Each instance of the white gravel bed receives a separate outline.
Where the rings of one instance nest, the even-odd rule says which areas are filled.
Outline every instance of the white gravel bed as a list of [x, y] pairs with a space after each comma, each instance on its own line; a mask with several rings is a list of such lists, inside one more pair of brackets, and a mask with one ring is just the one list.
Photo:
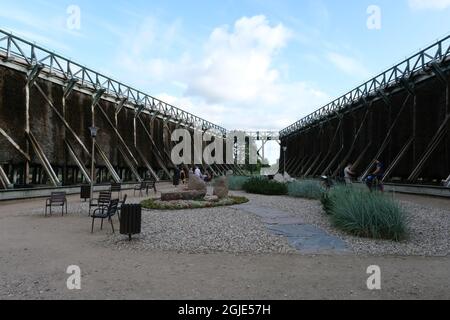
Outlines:
[[408, 239], [401, 242], [360, 238], [349, 235], [333, 227], [328, 216], [323, 211], [320, 202], [311, 200], [287, 197], [271, 197], [246, 194], [245, 196], [255, 204], [285, 211], [301, 218], [305, 224], [310, 224], [318, 227], [344, 240], [355, 253], [361, 255], [373, 255], [377, 256], [384, 255], [415, 256], [448, 256], [450, 249], [450, 211], [447, 211], [434, 208], [425, 207], [409, 202], [400, 202], [410, 219], [409, 231], [409, 235]]
[[107, 240], [107, 244], [116, 244], [118, 249], [176, 251], [191, 253], [206, 253], [215, 252], [238, 253], [291, 253], [296, 251], [289, 246], [285, 239], [271, 234], [257, 217], [240, 213], [230, 207], [221, 207], [217, 208], [170, 211], [143, 210], [142, 234], [135, 236], [135, 240], [129, 242], [127, 236], [113, 235]]
[[[285, 238], [272, 235], [257, 216], [239, 211], [230, 206], [217, 208], [171, 211], [143, 210], [142, 234], [134, 237], [133, 242], [128, 242], [126, 237], [115, 234], [107, 237], [104, 244], [109, 246], [113, 243], [119, 249], [176, 251], [194, 253], [225, 252], [230, 253], [296, 253], [297, 251], [290, 246]], [[409, 216], [410, 220], [408, 239], [401, 242], [360, 238], [349, 235], [333, 227], [328, 216], [325, 215], [319, 201], [288, 197], [252, 195], [241, 192], [233, 192], [234, 195], [247, 197], [254, 206], [267, 207], [284, 211], [300, 218], [304, 223], [313, 225], [343, 240], [355, 254], [380, 256], [385, 255], [414, 256], [448, 256], [450, 251], [450, 210], [444, 210], [428, 207], [405, 201], [400, 202]], [[68, 212], [87, 219], [88, 203], [80, 202], [73, 202], [69, 204]], [[44, 215], [44, 201], [42, 206], [29, 212], [22, 212], [17, 215]], [[138, 203], [145, 198], [129, 199], [129, 203]], [[60, 216], [61, 211], [54, 207], [53, 215]], [[119, 225], [115, 220], [117, 230]]]

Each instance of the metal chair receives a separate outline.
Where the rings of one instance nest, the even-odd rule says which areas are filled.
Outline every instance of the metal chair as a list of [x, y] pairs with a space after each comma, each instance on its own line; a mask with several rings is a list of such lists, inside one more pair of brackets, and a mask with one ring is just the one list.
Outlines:
[[145, 182], [141, 182], [140, 184], [135, 186], [134, 189], [133, 197], [134, 196], [136, 196], [136, 191], [139, 191], [139, 196], [142, 197], [142, 193], [147, 187], [147, 183]]
[[118, 211], [119, 201], [120, 200], [116, 199], [115, 200], [111, 200], [108, 206], [109, 207], [100, 207], [94, 210], [93, 214], [92, 215], [92, 220], [91, 233], [93, 233], [95, 219], [101, 219], [101, 230], [103, 230], [103, 223], [104, 219], [108, 219], [110, 221], [113, 233], [115, 233], [114, 225], [112, 219], [112, 218]]
[[66, 193], [64, 192], [52, 192], [50, 198], [46, 199], [45, 216], [47, 216], [47, 211], [49, 207], [50, 209], [50, 215], [52, 215], [52, 207], [55, 206], [61, 207], [62, 211], [62, 216], [64, 216], [64, 208], [66, 212], [67, 215], [67, 202]]
[[156, 195], [157, 191], [156, 186], [156, 180], [150, 180], [146, 182], [146, 193], [148, 197], [149, 193], [149, 189], [153, 189]]
[[91, 199], [89, 203], [89, 215], [91, 214], [91, 210], [94, 206], [94, 208], [108, 207], [111, 201], [112, 194], [111, 191], [102, 191], [101, 193], [100, 191], [99, 198], [97, 199]]

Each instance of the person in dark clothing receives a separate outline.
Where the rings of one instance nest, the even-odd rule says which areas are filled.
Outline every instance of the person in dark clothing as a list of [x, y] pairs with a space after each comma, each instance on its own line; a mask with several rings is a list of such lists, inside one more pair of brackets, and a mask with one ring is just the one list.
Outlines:
[[186, 183], [186, 172], [184, 168], [181, 169], [180, 178], [183, 185]]
[[384, 176], [384, 167], [383, 163], [376, 159], [375, 163], [376, 167], [375, 171], [370, 174], [367, 178], [366, 180], [366, 184], [370, 190], [371, 191], [375, 190], [374, 189], [374, 188], [382, 192], [384, 191], [384, 188], [382, 183]]
[[179, 168], [177, 167], [176, 167], [174, 172], [173, 179], [173, 184], [174, 186], [178, 186], [180, 183], [181, 174], [179, 173], [181, 172]]

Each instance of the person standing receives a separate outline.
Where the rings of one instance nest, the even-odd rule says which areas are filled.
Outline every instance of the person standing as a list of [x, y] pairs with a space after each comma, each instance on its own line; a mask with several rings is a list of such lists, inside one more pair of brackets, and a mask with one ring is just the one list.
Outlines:
[[174, 172], [173, 179], [173, 184], [176, 188], [180, 183], [180, 179], [181, 175], [180, 176], [180, 171], [179, 167], [176, 167]]
[[183, 185], [186, 183], [186, 173], [185, 168], [182, 168], [180, 174], [180, 178]]
[[197, 165], [196, 168], [194, 172], [195, 176], [199, 177], [198, 178], [202, 179], [202, 173], [199, 167]]
[[356, 174], [353, 170], [353, 164], [351, 163], [350, 162], [344, 170], [344, 173], [345, 181], [347, 185], [351, 185], [353, 183], [353, 179]]

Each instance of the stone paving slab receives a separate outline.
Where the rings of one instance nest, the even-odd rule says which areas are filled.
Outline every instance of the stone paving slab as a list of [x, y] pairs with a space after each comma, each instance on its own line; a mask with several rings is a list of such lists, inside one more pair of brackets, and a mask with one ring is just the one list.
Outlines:
[[304, 220], [298, 217], [291, 216], [289, 217], [285, 217], [267, 218], [263, 218], [261, 221], [266, 224], [269, 225], [300, 225], [304, 224]]
[[267, 228], [275, 234], [286, 237], [291, 245], [298, 250], [303, 253], [344, 253], [348, 252], [347, 246], [345, 242], [338, 238], [330, 235], [315, 226], [309, 225], [272, 225]]
[[245, 204], [232, 207], [235, 209], [247, 213], [257, 215], [266, 226], [269, 231], [276, 235], [286, 237], [290, 245], [302, 253], [311, 254], [327, 254], [331, 253], [338, 254], [348, 253], [349, 251], [345, 242], [337, 237], [330, 235], [321, 229], [312, 225], [305, 224], [302, 219], [291, 214], [283, 211], [266, 207], [261, 207], [250, 204]]

